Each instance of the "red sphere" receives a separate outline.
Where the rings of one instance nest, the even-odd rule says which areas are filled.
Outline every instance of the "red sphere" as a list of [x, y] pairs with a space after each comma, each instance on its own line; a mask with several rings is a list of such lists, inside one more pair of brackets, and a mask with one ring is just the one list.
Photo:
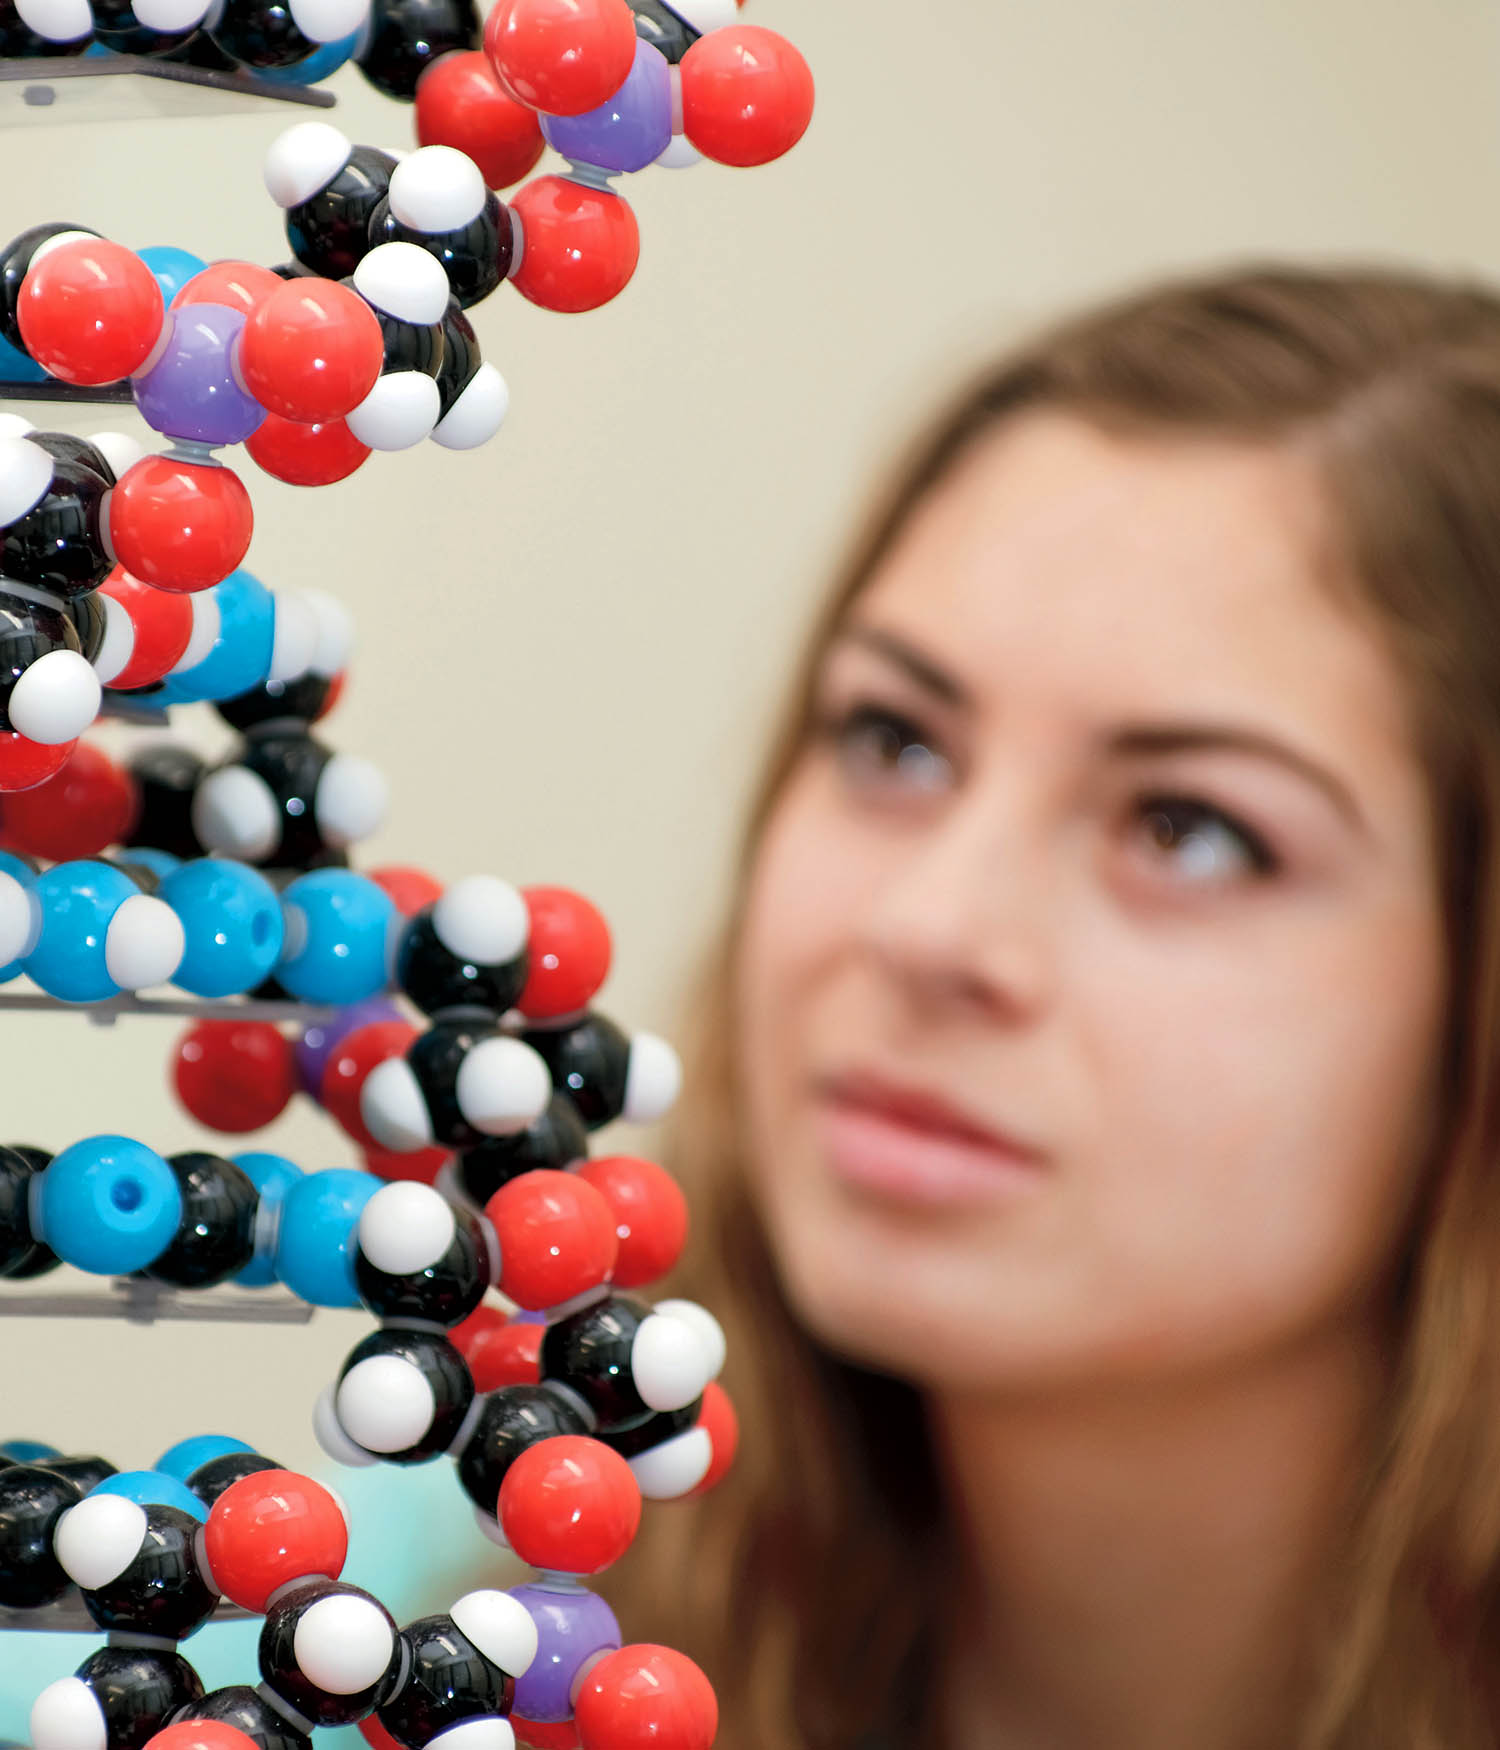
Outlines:
[[380, 1722], [377, 1714], [372, 1713], [357, 1722], [358, 1730], [372, 1750], [408, 1750], [407, 1746], [395, 1739]]
[[508, 1182], [489, 1199], [485, 1212], [495, 1229], [501, 1252], [500, 1292], [526, 1310], [541, 1310], [557, 1306], [610, 1280], [618, 1252], [614, 1214], [602, 1194], [576, 1174], [552, 1170], [532, 1170]]
[[704, 35], [691, 45], [680, 63], [683, 134], [705, 156], [724, 164], [743, 167], [764, 164], [788, 152], [806, 132], [814, 108], [814, 84], [807, 62], [792, 44], [773, 31], [754, 25], [733, 24]]
[[697, 1486], [686, 1498], [694, 1498], [708, 1492], [719, 1482], [731, 1467], [739, 1443], [739, 1423], [732, 1402], [723, 1388], [715, 1381], [705, 1386], [702, 1396], [702, 1405], [696, 1425], [708, 1434], [712, 1450], [712, 1458], [708, 1469]]
[[163, 298], [154, 276], [137, 255], [103, 238], [82, 238], [42, 251], [26, 275], [18, 295], [17, 318], [24, 343], [31, 356], [51, 374], [77, 386], [97, 386], [115, 382], [141, 369], [156, 345], [164, 320]]
[[293, 1044], [270, 1022], [227, 1019], [195, 1022], [179, 1039], [171, 1071], [178, 1099], [191, 1116], [206, 1127], [227, 1134], [243, 1134], [270, 1124], [286, 1107], [298, 1085]]
[[508, 1385], [537, 1383], [540, 1378], [540, 1352], [546, 1326], [508, 1319], [499, 1309], [484, 1304], [449, 1335], [463, 1356], [479, 1392], [487, 1392]]
[[345, 1035], [328, 1056], [317, 1095], [320, 1104], [350, 1137], [375, 1156], [387, 1153], [365, 1127], [360, 1116], [360, 1094], [365, 1080], [378, 1063], [404, 1055], [419, 1030], [403, 1020], [374, 1021]]
[[240, 1479], [218, 1496], [209, 1513], [203, 1534], [203, 1546], [214, 1587], [233, 1603], [255, 1613], [264, 1613], [270, 1594], [290, 1581], [314, 1575], [338, 1579], [347, 1554], [347, 1524], [336, 1499], [324, 1486], [302, 1475], [287, 1470], [267, 1470]]
[[46, 781], [64, 768], [78, 745], [77, 741], [55, 744], [42, 744], [34, 742], [14, 731], [0, 732], [0, 793], [10, 795], [26, 791]]
[[353, 436], [343, 418], [308, 423], [294, 422], [269, 413], [258, 428], [245, 441], [244, 447], [260, 468], [274, 478], [296, 486], [325, 486], [350, 477], [368, 458], [372, 451]]
[[154, 588], [116, 566], [97, 592], [117, 602], [125, 611], [132, 626], [132, 643], [129, 659], [107, 684], [117, 690], [129, 690], [154, 684], [171, 670], [188, 647], [194, 620], [192, 605], [183, 595]]
[[626, 1460], [601, 1442], [582, 1436], [557, 1436], [543, 1440], [525, 1450], [507, 1470], [498, 1496], [498, 1517], [508, 1543], [521, 1560], [544, 1570], [581, 1575], [598, 1573], [618, 1560], [628, 1549], [638, 1528], [641, 1512], [641, 1492]]
[[483, 48], [504, 88], [535, 110], [554, 115], [577, 115], [598, 107], [622, 86], [633, 67], [636, 49], [634, 16], [626, 0], [498, 0], [487, 18]]
[[643, 1286], [665, 1276], [679, 1259], [687, 1238], [688, 1204], [677, 1182], [659, 1164], [641, 1158], [619, 1155], [596, 1158], [585, 1163], [576, 1175], [598, 1189], [612, 1210], [619, 1249], [612, 1280], [616, 1288], [627, 1289]]
[[545, 146], [536, 112], [506, 93], [484, 52], [475, 50], [446, 53], [424, 71], [417, 84], [415, 99], [415, 125], [420, 145], [444, 144], [466, 153], [478, 166], [488, 186], [497, 190], [519, 181], [534, 168]]
[[150, 455], [135, 463], [119, 481], [108, 498], [108, 534], [116, 560], [138, 579], [157, 588], [188, 593], [214, 586], [237, 568], [247, 553], [254, 524], [249, 496], [236, 475], [226, 467], [191, 463], [163, 455]]
[[203, 303], [219, 305], [249, 313], [286, 283], [281, 277], [270, 270], [251, 262], [229, 259], [212, 263], [183, 284], [172, 301], [172, 307]]
[[590, 188], [559, 176], [542, 176], [520, 188], [510, 204], [520, 219], [523, 239], [521, 264], [512, 281], [522, 295], [545, 309], [576, 314], [602, 306], [620, 293], [632, 278], [639, 256], [639, 232], [633, 211], [623, 198], [607, 191]]
[[612, 947], [608, 926], [602, 914], [585, 897], [562, 887], [535, 886], [522, 889], [530, 920], [528, 943], [529, 976], [516, 1005], [524, 1015], [533, 1020], [553, 1019], [584, 1010], [606, 980], [611, 961]]
[[424, 871], [411, 866], [391, 865], [367, 871], [368, 878], [380, 886], [403, 916], [410, 917], [437, 901], [443, 893], [443, 885]]
[[439, 1174], [450, 1157], [441, 1147], [429, 1147], [406, 1153], [394, 1153], [371, 1149], [362, 1150], [364, 1169], [386, 1180], [409, 1180], [434, 1185]]
[[699, 1667], [684, 1655], [666, 1646], [636, 1643], [610, 1653], [590, 1669], [580, 1689], [575, 1708], [575, 1722], [582, 1750], [709, 1750], [717, 1730], [718, 1710], [713, 1688]]
[[256, 1741], [224, 1721], [189, 1719], [164, 1727], [147, 1740], [144, 1750], [257, 1750]]
[[343, 418], [364, 400], [380, 375], [384, 346], [382, 330], [372, 308], [357, 292], [339, 282], [308, 277], [278, 283], [277, 289], [259, 301], [248, 317], [239, 341], [238, 366], [245, 387], [266, 410], [289, 420], [306, 423]]
[[89, 858], [120, 842], [134, 825], [139, 807], [139, 789], [133, 775], [90, 741], [78, 743], [72, 756], [56, 774], [7, 799], [2, 817], [5, 842], [22, 853], [53, 861]]

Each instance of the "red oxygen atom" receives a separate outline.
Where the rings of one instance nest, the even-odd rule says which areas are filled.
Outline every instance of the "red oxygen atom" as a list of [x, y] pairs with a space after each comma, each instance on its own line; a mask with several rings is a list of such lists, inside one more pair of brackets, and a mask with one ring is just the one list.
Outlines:
[[254, 523], [249, 496], [236, 475], [226, 467], [193, 463], [153, 454], [135, 463], [120, 480], [108, 499], [109, 538], [117, 561], [136, 578], [159, 589], [188, 593], [212, 587], [237, 568], [247, 553]]
[[351, 476], [368, 458], [372, 451], [355, 437], [343, 418], [303, 423], [268, 414], [259, 427], [245, 441], [244, 447], [263, 472], [288, 484], [300, 486], [326, 486]]
[[415, 99], [415, 130], [421, 145], [445, 144], [463, 152], [477, 164], [488, 187], [498, 190], [519, 181], [536, 166], [545, 144], [536, 112], [507, 94], [484, 52], [475, 50], [446, 53], [424, 71], [417, 84]]
[[129, 658], [107, 683], [115, 690], [129, 690], [154, 684], [170, 671], [186, 651], [192, 633], [194, 617], [192, 603], [179, 593], [156, 589], [116, 566], [97, 592], [117, 602], [127, 615], [133, 632]]
[[683, 133], [693, 146], [711, 160], [738, 167], [761, 165], [783, 155], [799, 141], [810, 123], [814, 105], [814, 84], [809, 66], [795, 46], [775, 32], [755, 25], [733, 24], [704, 35], [690, 46], [680, 64]]
[[554, 1436], [527, 1448], [508, 1468], [499, 1492], [498, 1516], [507, 1541], [520, 1559], [540, 1569], [571, 1574], [596, 1574], [616, 1562], [629, 1547], [638, 1528], [641, 1511], [640, 1490], [626, 1460], [601, 1442], [582, 1436]]
[[206, 1127], [227, 1134], [243, 1134], [270, 1124], [286, 1107], [298, 1085], [293, 1044], [270, 1022], [231, 1019], [208, 1019], [193, 1024], [179, 1039], [172, 1065], [173, 1084], [179, 1100], [191, 1116]]
[[267, 411], [294, 422], [309, 423], [343, 418], [364, 400], [380, 375], [384, 348], [381, 326], [369, 304], [349, 287], [335, 281], [309, 278], [283, 281], [251, 310], [239, 339], [238, 362], [243, 385]]
[[717, 1731], [718, 1711], [714, 1691], [700, 1668], [684, 1655], [666, 1646], [636, 1643], [610, 1653], [589, 1670], [578, 1693], [574, 1716], [582, 1750], [709, 1750]]
[[599, 1157], [586, 1162], [576, 1175], [599, 1191], [612, 1210], [619, 1250], [611, 1279], [616, 1287], [626, 1289], [640, 1287], [664, 1277], [678, 1261], [686, 1241], [688, 1226], [688, 1204], [677, 1182], [658, 1164], [641, 1158], [621, 1155]]
[[203, 1547], [215, 1588], [245, 1610], [264, 1614], [271, 1593], [292, 1580], [315, 1575], [337, 1580], [347, 1555], [347, 1526], [338, 1502], [326, 1487], [303, 1475], [285, 1470], [266, 1470], [242, 1478], [221, 1493], [211, 1508], [203, 1532]]
[[520, 1175], [496, 1191], [486, 1204], [486, 1214], [496, 1230], [501, 1256], [501, 1273], [496, 1286], [508, 1298], [527, 1310], [544, 1310], [570, 1300], [610, 1280], [618, 1252], [614, 1214], [602, 1194], [576, 1174], [540, 1168]]
[[248, 315], [266, 298], [272, 295], [287, 282], [270, 270], [249, 261], [227, 259], [212, 263], [183, 284], [172, 301], [172, 308], [193, 304], [214, 304], [241, 311]]
[[511, 200], [512, 211], [520, 217], [524, 240], [521, 263], [512, 280], [517, 290], [531, 302], [556, 312], [577, 313], [597, 308], [613, 299], [630, 282], [639, 258], [639, 230], [632, 210], [622, 197], [556, 176], [542, 176], [523, 186]]
[[[54, 776], [64, 768], [78, 745], [77, 741], [55, 744], [39, 744], [13, 731], [0, 732], [0, 794], [12, 795], [26, 791]], [[3, 832], [3, 820], [0, 820], [0, 832]]]
[[139, 806], [139, 789], [132, 775], [96, 745], [85, 741], [76, 744], [71, 758], [54, 775], [7, 799], [4, 807], [3, 830], [6, 843], [22, 853], [52, 861], [64, 861], [92, 857], [121, 841], [135, 823]]
[[636, 40], [633, 14], [626, 0], [499, 0], [486, 19], [483, 49], [504, 89], [534, 110], [553, 115], [577, 115], [598, 107], [623, 85], [634, 65]]
[[560, 887], [534, 886], [521, 889], [529, 915], [528, 953], [529, 975], [515, 1006], [531, 1020], [548, 1020], [585, 1010], [607, 978], [613, 949], [607, 922], [595, 906], [578, 893]]
[[413, 866], [389, 865], [368, 871], [368, 878], [380, 886], [403, 916], [410, 917], [432, 904], [442, 896], [443, 887], [433, 876]]
[[52, 375], [77, 386], [98, 386], [118, 381], [139, 370], [153, 351], [163, 326], [164, 308], [160, 290], [149, 268], [130, 251], [103, 238], [79, 238], [41, 251], [21, 283], [16, 315], [27, 352]]

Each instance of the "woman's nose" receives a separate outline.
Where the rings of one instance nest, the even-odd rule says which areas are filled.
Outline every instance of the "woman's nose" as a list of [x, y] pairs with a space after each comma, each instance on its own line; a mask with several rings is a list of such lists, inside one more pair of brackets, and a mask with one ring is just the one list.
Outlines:
[[1046, 999], [1052, 968], [1052, 914], [1056, 901], [1056, 871], [1051, 869], [1040, 829], [1017, 799], [959, 797], [940, 819], [890, 851], [891, 861], [872, 883], [856, 927], [861, 946], [916, 999], [962, 1003], [1013, 1016], [1035, 1011]]

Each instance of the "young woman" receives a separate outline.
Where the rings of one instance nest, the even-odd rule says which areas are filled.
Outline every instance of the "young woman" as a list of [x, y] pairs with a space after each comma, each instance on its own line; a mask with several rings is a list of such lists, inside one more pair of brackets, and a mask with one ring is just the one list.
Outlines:
[[1001, 1750], [1476, 1750], [1500, 1742], [1500, 933], [1500, 301], [1478, 288], [1396, 273], [1265, 270], [1170, 285], [1067, 322], [978, 381], [915, 450], [857, 547], [810, 650], [750, 828], [743, 878], [700, 1021], [676, 1159], [696, 1199], [701, 1247], [692, 1288], [725, 1317], [744, 1444], [732, 1479], [700, 1505], [660, 1514], [626, 1582], [630, 1620], [696, 1655], [719, 1687], [726, 1748], [833, 1750], [930, 1744]]

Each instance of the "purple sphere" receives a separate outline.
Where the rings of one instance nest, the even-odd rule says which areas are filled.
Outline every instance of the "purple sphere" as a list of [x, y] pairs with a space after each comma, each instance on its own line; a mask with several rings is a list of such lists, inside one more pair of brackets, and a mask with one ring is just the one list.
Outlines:
[[254, 433], [265, 418], [265, 410], [239, 383], [232, 364], [233, 347], [247, 319], [243, 311], [206, 303], [178, 306], [167, 313], [164, 344], [154, 362], [132, 381], [136, 403], [144, 419], [164, 436], [216, 445], [239, 443]]
[[622, 1643], [618, 1623], [604, 1599], [586, 1590], [553, 1590], [535, 1584], [510, 1588], [510, 1595], [521, 1601], [534, 1620], [538, 1631], [538, 1649], [532, 1664], [515, 1682], [513, 1712], [525, 1719], [550, 1722], [569, 1719], [573, 1713], [572, 1686], [582, 1664], [595, 1652], [618, 1649]]
[[294, 1048], [295, 1061], [303, 1089], [315, 1099], [319, 1098], [324, 1073], [331, 1055], [342, 1040], [357, 1029], [373, 1023], [401, 1019], [401, 1011], [389, 1000], [376, 997], [343, 1008], [327, 1021], [316, 1023], [306, 1028]]
[[670, 67], [663, 54], [651, 44], [638, 39], [633, 67], [622, 86], [599, 107], [576, 116], [540, 116], [542, 132], [551, 146], [570, 161], [597, 166], [608, 171], [629, 172], [641, 170], [655, 161], [672, 141], [672, 105]]

